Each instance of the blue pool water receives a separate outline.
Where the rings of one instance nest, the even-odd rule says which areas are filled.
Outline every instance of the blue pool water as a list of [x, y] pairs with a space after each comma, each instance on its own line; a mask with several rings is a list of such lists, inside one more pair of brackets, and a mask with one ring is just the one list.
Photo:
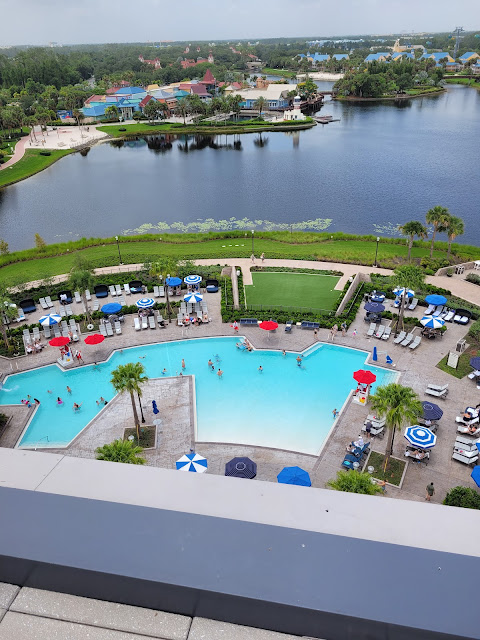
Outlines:
[[[62, 447], [68, 444], [99, 411], [96, 400], [101, 396], [109, 400], [115, 395], [110, 382], [111, 372], [120, 364], [137, 361], [144, 363], [148, 377], [160, 377], [163, 368], [167, 368], [167, 375], [176, 375], [181, 369], [182, 357], [186, 362], [185, 374], [195, 374], [198, 441], [239, 443], [279, 448], [317, 454], [333, 423], [332, 409], [341, 408], [349, 392], [355, 385], [352, 375], [358, 368], [370, 368], [377, 376], [377, 384], [388, 383], [395, 374], [382, 368], [365, 367], [366, 352], [323, 343], [306, 351], [302, 367], [298, 367], [296, 361], [297, 353], [289, 353], [284, 357], [279, 351], [240, 351], [235, 347], [238, 337], [186, 340], [132, 348], [113, 354], [109, 361], [96, 367], [86, 366], [63, 372], [55, 365], [9, 376], [0, 392], [0, 404], [18, 403], [29, 394], [40, 400], [41, 404], [20, 442], [19, 447]], [[206, 364], [210, 358], [225, 372], [221, 380]], [[73, 402], [82, 403], [81, 411], [73, 413]], [[145, 405], [153, 400], [147, 392], [144, 396]], [[64, 404], [57, 406], [57, 395], [63, 399]], [[67, 385], [73, 390], [71, 396], [66, 390]], [[263, 372], [257, 370], [262, 364]]]

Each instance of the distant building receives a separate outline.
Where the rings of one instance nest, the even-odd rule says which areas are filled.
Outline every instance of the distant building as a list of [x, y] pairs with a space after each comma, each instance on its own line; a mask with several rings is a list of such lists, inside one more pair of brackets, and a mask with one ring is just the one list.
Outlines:
[[388, 52], [378, 52], [376, 53], [372, 53], [367, 56], [364, 61], [364, 62], [368, 63], [376, 61], [377, 62], [386, 62], [389, 57], [390, 57], [390, 53]]
[[150, 60], [144, 59], [143, 55], [140, 55], [138, 59], [144, 64], [148, 64], [149, 65], [154, 66], [155, 69], [162, 69], [160, 61], [158, 57], [152, 60]]
[[415, 56], [413, 52], [410, 52], [404, 51], [402, 52], [393, 52], [391, 55], [390, 59], [393, 61], [402, 61], [406, 59], [415, 60]]
[[262, 89], [253, 88], [242, 89], [232, 92], [232, 96], [240, 95], [242, 99], [241, 107], [251, 109], [255, 108], [254, 104], [259, 97], [262, 97], [266, 99], [268, 103], [268, 107], [272, 109], [284, 109], [290, 105], [290, 99], [286, 96], [290, 92], [296, 90], [296, 84], [273, 84], [273, 83]]
[[334, 54], [332, 57], [333, 59], [338, 60], [347, 60], [349, 59], [349, 55], [345, 53], [346, 54]]
[[478, 62], [471, 66], [471, 69], [470, 69], [473, 74], [480, 74], [480, 63]]
[[471, 62], [479, 58], [480, 58], [479, 54], [475, 52], [467, 52], [460, 56], [459, 59], [462, 63], [462, 64], [466, 64], [467, 62]]
[[431, 59], [435, 61], [437, 66], [441, 66], [441, 61], [445, 60], [445, 61], [450, 63], [454, 63], [455, 61], [451, 55], [447, 52], [439, 52], [429, 53], [425, 51], [423, 55], [420, 58], [420, 60], [425, 59]]

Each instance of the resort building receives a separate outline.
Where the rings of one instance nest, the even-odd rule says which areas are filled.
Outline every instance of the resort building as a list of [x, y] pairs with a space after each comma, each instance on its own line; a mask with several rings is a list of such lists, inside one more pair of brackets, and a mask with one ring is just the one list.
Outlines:
[[293, 99], [293, 109], [286, 110], [283, 115], [283, 120], [288, 121], [296, 121], [305, 120], [306, 116], [301, 110], [301, 106], [302, 98], [299, 96], [295, 96]]
[[138, 59], [140, 59], [138, 60], [144, 64], [146, 64], [152, 66], [156, 69], [161, 69], [162, 67], [160, 61], [158, 57], [152, 60], [150, 60], [144, 59], [143, 55], [140, 55]]
[[334, 59], [338, 61], [341, 60], [348, 60], [349, 58], [349, 54], [344, 53], [342, 54], [335, 54], [331, 57]]
[[402, 51], [404, 52], [395, 52], [391, 54], [390, 59], [393, 61], [397, 61], [412, 60], [416, 59], [413, 52]]
[[471, 66], [471, 72], [474, 74], [480, 74], [480, 62], [477, 62], [477, 63]]
[[472, 62], [480, 58], [479, 54], [475, 52], [465, 52], [461, 57], [460, 55], [459, 59], [464, 65], [469, 62]]
[[376, 53], [372, 53], [367, 56], [364, 61], [364, 62], [368, 63], [376, 61], [377, 62], [386, 62], [389, 57], [390, 57], [390, 53], [388, 52], [378, 52]]
[[437, 66], [441, 66], [442, 61], [446, 61], [448, 63], [454, 63], [455, 61], [453, 57], [447, 52], [440, 52], [428, 53], [426, 50], [419, 60], [431, 59], [435, 61]]
[[256, 100], [261, 97], [265, 98], [268, 102], [268, 108], [273, 109], [284, 109], [290, 105], [291, 100], [287, 96], [288, 93], [296, 90], [297, 85], [293, 84], [269, 84], [266, 88], [260, 89], [253, 89], [247, 88], [232, 92], [233, 97], [237, 95], [241, 96], [243, 101], [241, 104], [242, 107], [248, 109], [254, 109]]

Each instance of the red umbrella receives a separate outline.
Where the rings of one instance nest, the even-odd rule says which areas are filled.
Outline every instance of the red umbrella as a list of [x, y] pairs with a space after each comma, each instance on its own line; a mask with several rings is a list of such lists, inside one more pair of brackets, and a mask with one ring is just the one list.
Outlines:
[[86, 337], [84, 341], [86, 345], [95, 345], [99, 344], [105, 340], [104, 336], [99, 334], [94, 334]]
[[268, 331], [272, 331], [278, 328], [278, 323], [270, 320], [271, 321], [265, 321], [261, 322], [258, 326], [262, 329]]
[[53, 347], [61, 347], [65, 346], [70, 343], [70, 338], [68, 337], [56, 337], [49, 341], [49, 345]]
[[359, 370], [353, 373], [353, 377], [358, 383], [363, 384], [369, 385], [376, 381], [376, 376], [371, 371], [367, 370]]

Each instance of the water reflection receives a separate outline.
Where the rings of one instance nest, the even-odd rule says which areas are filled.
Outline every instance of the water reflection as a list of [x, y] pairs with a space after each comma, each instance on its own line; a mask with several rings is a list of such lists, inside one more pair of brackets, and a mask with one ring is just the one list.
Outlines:
[[181, 152], [188, 153], [194, 151], [207, 149], [220, 150], [229, 150], [242, 151], [242, 144], [240, 135], [236, 134], [220, 134], [215, 136], [201, 135], [191, 135], [177, 136], [180, 141], [177, 147]]

